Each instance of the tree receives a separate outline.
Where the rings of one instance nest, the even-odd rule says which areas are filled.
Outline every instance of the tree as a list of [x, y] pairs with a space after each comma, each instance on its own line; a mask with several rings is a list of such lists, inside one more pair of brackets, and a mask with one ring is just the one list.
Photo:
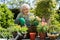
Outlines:
[[[54, 9], [56, 6], [56, 0], [42, 0], [37, 3], [37, 7], [35, 9], [35, 15], [40, 16], [38, 17], [43, 18], [44, 17], [46, 21], [48, 21], [53, 13], [54, 10], [55, 11]], [[54, 14], [55, 13], [57, 12], [54, 12]]]
[[[59, 12], [58, 14], [56, 9], [55, 11], [56, 4], [56, 0], [42, 0], [38, 2], [37, 5], [36, 9], [35, 10], [35, 15], [39, 16], [40, 18], [45, 19], [42, 21], [45, 21], [46, 19], [48, 26], [49, 24], [49, 27], [55, 28], [54, 31], [55, 32], [60, 32], [60, 21], [59, 23], [60, 19], [59, 21], [60, 17], [60, 16]], [[50, 30], [50, 29], [49, 28], [49, 30]]]

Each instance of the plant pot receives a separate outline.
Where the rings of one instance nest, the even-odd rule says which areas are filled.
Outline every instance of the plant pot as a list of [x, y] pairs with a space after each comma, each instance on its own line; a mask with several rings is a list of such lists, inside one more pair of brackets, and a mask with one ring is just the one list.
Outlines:
[[58, 34], [53, 34], [47, 33], [47, 36], [51, 39], [49, 40], [54, 40], [60, 35]]
[[35, 40], [36, 35], [37, 34], [33, 32], [31, 33], [30, 34], [30, 40]]
[[40, 35], [40, 40], [45, 40], [46, 34], [47, 33], [42, 33], [42, 32], [38, 35]]

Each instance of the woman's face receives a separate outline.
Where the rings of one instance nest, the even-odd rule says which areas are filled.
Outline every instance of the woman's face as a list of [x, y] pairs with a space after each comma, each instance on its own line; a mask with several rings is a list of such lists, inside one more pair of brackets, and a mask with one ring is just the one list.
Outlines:
[[22, 11], [24, 14], [28, 14], [29, 10], [28, 8], [24, 7], [22, 10]]

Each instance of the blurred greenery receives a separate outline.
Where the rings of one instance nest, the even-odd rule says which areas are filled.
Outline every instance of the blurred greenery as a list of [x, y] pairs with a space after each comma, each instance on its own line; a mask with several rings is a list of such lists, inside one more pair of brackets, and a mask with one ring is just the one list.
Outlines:
[[37, 30], [40, 34], [41, 32], [44, 33], [48, 32], [49, 27], [46, 25], [42, 26], [42, 24], [40, 22], [38, 26], [37, 25]]
[[0, 38], [12, 38], [13, 36], [11, 32], [8, 32], [10, 31], [6, 29], [1, 27], [0, 25]]
[[44, 0], [37, 2], [37, 5], [35, 9], [35, 15], [39, 16], [41, 19], [44, 15], [45, 19], [49, 19], [50, 17], [51, 14], [52, 16], [52, 12], [56, 6], [56, 1], [48, 0]]
[[[47, 21], [48, 21], [50, 29], [49, 27], [49, 30], [51, 32], [60, 32], [60, 13], [57, 12], [58, 11], [60, 12], [60, 10], [55, 10], [54, 8], [56, 7], [56, 0], [55, 1], [51, 0], [48, 0], [44, 1], [46, 0], [42, 0], [38, 2], [37, 1], [37, 5], [35, 9], [36, 10], [32, 9], [30, 11], [31, 13], [35, 13], [35, 15], [39, 16], [41, 18], [44, 16]], [[28, 28], [26, 27], [22, 27], [18, 25], [14, 24], [14, 18], [13, 20], [14, 15], [7, 7], [5, 4], [0, 4], [0, 38], [12, 38], [13, 37], [12, 32], [16, 31], [19, 32], [27, 32]], [[40, 32], [46, 32], [47, 30], [46, 31], [47, 27], [48, 26], [44, 27], [46, 26], [42, 27], [43, 26], [39, 25], [38, 30]], [[8, 3], [12, 5], [15, 4], [15, 0], [13, 3]], [[23, 0], [17, 0], [21, 3]], [[35, 23], [36, 25], [36, 20]], [[33, 16], [32, 18], [34, 18]], [[17, 5], [17, 4], [16, 3], [16, 5]], [[20, 4], [19, 3], [19, 5], [20, 5]], [[33, 22], [33, 21], [32, 20], [32, 22]]]
[[19, 32], [20, 32], [20, 25], [18, 28], [18, 25], [14, 24], [14, 18], [13, 20], [14, 15], [7, 7], [5, 4], [0, 4], [0, 38], [12, 38], [13, 37], [12, 32], [16, 31]]
[[13, 16], [14, 16], [12, 12], [9, 10], [5, 4], [0, 4], [0, 25], [4, 28], [10, 27], [10, 26], [14, 24]]
[[9, 27], [14, 24], [13, 15], [11, 11], [9, 10], [5, 4], [0, 4], [0, 38], [11, 38], [12, 36], [12, 34], [6, 29]]
[[[35, 9], [35, 15], [39, 16], [41, 19], [44, 16], [45, 19], [46, 19], [47, 23], [49, 25], [49, 28], [52, 25], [55, 25], [51, 27], [56, 28], [56, 29], [53, 30], [58, 31], [59, 30], [60, 33], [60, 20], [59, 19], [60, 19], [60, 16], [59, 13], [57, 13], [57, 10], [54, 9], [56, 8], [56, 4], [57, 4], [56, 0], [41, 0], [41, 1], [37, 2], [36, 6], [37, 5]], [[51, 29], [51, 28], [50, 29]]]

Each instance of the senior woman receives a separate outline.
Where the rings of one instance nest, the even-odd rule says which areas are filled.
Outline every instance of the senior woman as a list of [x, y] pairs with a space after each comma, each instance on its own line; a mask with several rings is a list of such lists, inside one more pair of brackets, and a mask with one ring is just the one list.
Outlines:
[[[16, 24], [19, 24], [19, 19], [18, 21], [19, 18], [25, 20], [26, 21], [24, 21], [26, 26], [30, 27], [30, 20], [32, 20], [28, 17], [33, 16], [35, 16], [31, 13], [30, 12], [30, 6], [27, 4], [23, 4], [20, 9], [20, 12], [22, 13], [19, 13], [15, 21]], [[25, 19], [23, 19], [23, 18], [24, 18]], [[21, 23], [21, 20], [20, 21]], [[22, 24], [23, 24], [23, 23], [22, 22]]]
[[15, 23], [19, 24], [19, 20], [17, 19], [22, 18], [24, 18], [26, 22], [26, 25], [29, 26], [30, 26], [29, 21], [29, 16], [31, 15], [29, 11], [30, 9], [29, 5], [27, 4], [23, 4], [20, 9], [20, 12], [22, 13], [19, 13], [15, 21]]

